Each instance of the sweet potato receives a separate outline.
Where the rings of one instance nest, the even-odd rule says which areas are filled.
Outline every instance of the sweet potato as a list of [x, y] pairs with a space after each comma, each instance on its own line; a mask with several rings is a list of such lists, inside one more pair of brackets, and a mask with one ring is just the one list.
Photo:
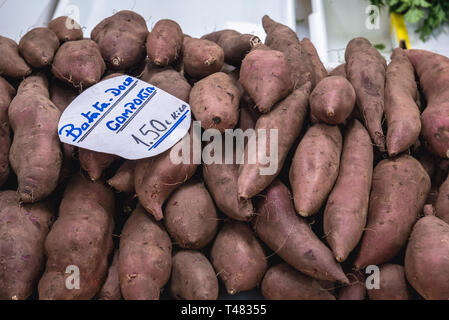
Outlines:
[[205, 130], [210, 129], [216, 129], [223, 133], [227, 129], [234, 129], [238, 123], [239, 117], [239, 106], [241, 95], [233, 79], [229, 76], [222, 72], [218, 72], [203, 79], [195, 84], [190, 94], [190, 103], [193, 115], [197, 121], [201, 121], [201, 125]]
[[382, 127], [382, 121], [384, 110], [384, 96], [385, 88], [386, 62], [377, 49], [376, 50], [366, 38], [355, 38], [348, 43], [345, 54], [346, 62], [346, 71], [348, 80], [350, 81], [355, 90], [357, 98], [357, 104], [368, 131], [374, 144], [378, 147], [381, 152], [385, 151], [385, 138]]
[[33, 293], [45, 264], [44, 249], [44, 245], [45, 239], [50, 229], [53, 219], [54, 209], [50, 203], [42, 203], [24, 206], [20, 204], [20, 200], [16, 192], [12, 191], [2, 191], [0, 197], [0, 300], [25, 300]]
[[214, 270], [210, 262], [202, 253], [195, 251], [179, 251], [173, 256], [172, 267], [172, 273], [170, 287], [171, 296], [176, 299], [181, 300], [216, 300], [218, 297], [219, 289], [218, 280]]
[[183, 38], [184, 36], [181, 27], [174, 20], [164, 19], [158, 21], [152, 30], [148, 35], [146, 42], [146, 47], [149, 60], [153, 63], [159, 66], [165, 66], [173, 64], [180, 56], [182, 52], [183, 42]]
[[212, 41], [192, 38], [184, 38], [183, 59], [183, 66], [185, 73], [196, 79], [201, 79], [221, 70], [224, 64], [224, 54], [223, 49]]
[[[193, 130], [191, 130], [190, 137], [190, 141], [183, 139], [171, 149], [176, 149], [190, 143], [190, 158], [187, 164], [182, 163], [176, 164], [171, 161], [170, 150], [167, 151], [155, 157], [147, 159], [139, 160], [136, 165], [135, 172], [135, 187], [137, 195], [142, 206], [159, 221], [163, 219], [162, 207], [171, 194], [180, 186], [190, 179], [194, 174], [198, 166], [193, 160]], [[177, 153], [182, 157], [182, 150]]]
[[5, 183], [8, 178], [10, 172], [9, 163], [9, 153], [11, 142], [11, 136], [9, 124], [8, 113], [8, 109], [12, 99], [16, 92], [16, 90], [4, 79], [0, 76], [0, 187]]
[[203, 248], [211, 242], [217, 233], [218, 225], [218, 217], [214, 203], [209, 193], [202, 182], [194, 180], [185, 184], [175, 191], [167, 202], [164, 212], [165, 214], [165, 225], [172, 238], [181, 248], [188, 249], [198, 250]]
[[[307, 115], [308, 109], [308, 99], [311, 88], [310, 82], [296, 90], [285, 99], [276, 105], [270, 113], [262, 115], [257, 121], [256, 126], [256, 140], [259, 147], [260, 143], [259, 138], [260, 130], [266, 137], [266, 150], [262, 150], [258, 147], [258, 152], [255, 159], [257, 163], [251, 163], [248, 161], [241, 165], [238, 182], [239, 197], [247, 199], [252, 198], [267, 188], [274, 180], [281, 171], [290, 149], [298, 138]], [[271, 130], [278, 130], [277, 152], [276, 163], [262, 163], [266, 155], [276, 151], [270, 149]], [[270, 166], [274, 166], [276, 171], [272, 174], [268, 174], [263, 171], [269, 169]], [[245, 152], [246, 160], [250, 157], [250, 148], [247, 144]]]
[[346, 78], [347, 77], [346, 72], [346, 65], [347, 64], [343, 63], [332, 70], [329, 74], [329, 76], [338, 76]]
[[254, 40], [255, 36], [250, 34], [242, 34], [234, 30], [227, 29], [209, 33], [211, 34], [204, 35], [201, 39], [212, 41], [216, 43], [223, 49], [224, 53], [224, 59], [227, 64], [237, 67], [240, 67], [241, 64], [246, 55], [250, 52], [251, 48], [251, 42]]
[[449, 300], [449, 261], [447, 257], [449, 256], [449, 225], [440, 219], [434, 216], [425, 216], [416, 223], [414, 227], [408, 243], [405, 258], [405, 271], [407, 280], [418, 293], [427, 300]]
[[449, 158], [449, 119], [448, 115], [449, 105], [449, 91], [447, 87], [449, 64], [449, 58], [423, 50], [407, 50], [407, 55], [417, 72], [424, 95], [427, 101], [427, 107], [424, 111], [421, 117], [422, 125], [422, 135], [424, 139], [424, 143], [428, 150], [441, 157]]
[[74, 41], [83, 39], [83, 31], [80, 25], [73, 19], [69, 17], [65, 16], [61, 16], [50, 21], [48, 28], [52, 30], [57, 36], [60, 42]]
[[286, 262], [297, 270], [311, 277], [322, 280], [339, 281], [343, 283], [348, 283], [348, 280], [344, 274], [339, 264], [337, 264], [331, 252], [319, 239], [313, 232], [307, 222], [295, 213], [289, 190], [277, 179], [257, 201], [256, 206], [257, 215], [253, 222], [254, 229], [260, 239]]
[[369, 134], [359, 121], [355, 120], [347, 127], [345, 134], [341, 162], [338, 179], [328, 199], [324, 214], [324, 231], [327, 240], [338, 262], [343, 262], [357, 245], [362, 237], [363, 231], [366, 224], [373, 169], [373, 150]]
[[266, 15], [262, 20], [264, 29], [267, 33], [265, 44], [271, 48], [282, 52], [285, 54], [295, 88], [298, 88], [310, 81], [313, 89], [322, 78], [327, 76], [326, 70], [321, 62], [313, 45], [307, 38], [300, 42], [296, 33], [296, 32], [286, 26], [276, 22]]
[[420, 111], [416, 103], [418, 91], [413, 67], [404, 51], [398, 48], [392, 53], [392, 62], [388, 65], [386, 73], [385, 96], [385, 113], [388, 127], [387, 136], [387, 149], [390, 156], [393, 157], [410, 148], [417, 140], [421, 131], [421, 126]]
[[285, 55], [281, 52], [276, 50], [272, 50], [256, 41], [253, 45], [253, 50], [244, 58], [240, 71], [240, 82], [244, 88], [255, 102], [260, 112], [264, 113], [268, 113], [276, 103], [290, 94], [293, 89], [293, 83], [291, 79], [290, 70]]
[[310, 96], [310, 104], [312, 116], [325, 123], [332, 125], [342, 124], [351, 114], [355, 106], [356, 95], [354, 89], [351, 84], [346, 78], [338, 76], [330, 76], [319, 82]]
[[108, 184], [116, 190], [120, 192], [131, 194], [135, 192], [134, 182], [135, 178], [134, 174], [136, 163], [136, 161], [127, 160], [121, 165], [119, 169], [116, 173], [112, 178], [108, 180]]
[[317, 124], [308, 130], [298, 147], [294, 156], [290, 171], [290, 181], [292, 188], [295, 206], [297, 211], [301, 216], [306, 217], [316, 214], [324, 203], [336, 181], [339, 173], [340, 159], [342, 148], [342, 137], [338, 127], [324, 124]]
[[47, 80], [43, 74], [36, 74], [27, 78], [20, 84], [17, 95], [10, 104], [9, 111], [9, 120], [14, 133], [14, 137], [9, 156], [11, 166], [18, 178], [18, 190], [21, 200], [27, 203], [40, 201], [50, 195], [57, 187], [62, 161], [62, 153], [57, 130], [59, 119], [61, 114], [58, 108], [50, 101]]
[[347, 278], [350, 280], [350, 284], [344, 286], [339, 290], [338, 295], [338, 300], [366, 300], [367, 291], [365, 281], [365, 277], [362, 272], [355, 272], [347, 274]]
[[145, 47], [145, 43], [149, 32], [145, 21], [143, 17], [132, 11], [124, 10], [118, 12], [112, 16], [105, 19], [98, 24], [91, 32], [91, 39], [97, 43], [104, 59], [110, 68], [116, 70], [125, 70], [137, 64], [142, 60], [144, 60], [146, 51]]
[[[45, 249], [47, 260], [45, 272], [39, 283], [39, 300], [90, 300], [98, 293], [106, 277], [108, 269], [108, 260], [113, 250], [112, 234], [114, 229], [114, 215], [115, 205], [113, 192], [104, 186], [102, 182], [93, 183], [80, 174], [71, 179], [64, 193], [59, 210], [59, 216], [47, 237], [45, 244]], [[79, 289], [74, 290], [67, 286], [68, 282], [76, 286], [79, 279]]]
[[63, 113], [70, 104], [79, 94], [79, 92], [73, 88], [55, 78], [50, 82], [49, 92], [50, 90], [50, 98], [57, 108]]
[[56, 52], [59, 47], [59, 40], [55, 33], [51, 29], [47, 28], [34, 28], [22, 37], [19, 43], [19, 51], [29, 65], [35, 68], [43, 68], [51, 64]]
[[255, 289], [262, 279], [267, 269], [267, 263], [265, 254], [260, 244], [253, 234], [250, 228], [245, 224], [241, 222], [227, 222], [219, 233], [212, 248], [211, 255], [212, 263], [218, 275], [225, 285], [227, 292], [231, 295], [244, 291]]
[[321, 286], [318, 280], [307, 276], [292, 268], [288, 264], [283, 263], [270, 268], [266, 273], [261, 286], [263, 296], [268, 300], [335, 300], [335, 297], [331, 293]]
[[120, 287], [118, 268], [119, 258], [119, 250], [116, 250], [114, 254], [112, 262], [108, 270], [108, 274], [106, 279], [100, 291], [97, 296], [98, 300], [122, 300], [122, 297]]
[[356, 269], [360, 269], [370, 265], [378, 265], [388, 262], [402, 249], [411, 233], [412, 228], [423, 208], [425, 201], [430, 189], [430, 178], [419, 162], [409, 155], [404, 155], [398, 158], [383, 160], [374, 168], [372, 189], [370, 197], [368, 218], [368, 222], [361, 242], [361, 246], [355, 264]]
[[58, 79], [71, 85], [81, 91], [99, 82], [106, 68], [105, 64], [100, 52], [97, 44], [91, 40], [81, 40], [77, 41], [70, 41], [63, 44], [61, 46], [57, 52], [52, 67], [52, 72]]
[[244, 132], [249, 129], [255, 129], [257, 121], [258, 121], [262, 114], [257, 110], [253, 104], [248, 104], [244, 101], [246, 97], [242, 96], [240, 107], [240, 117], [238, 127], [239, 128]]
[[147, 78], [143, 76], [141, 79], [161, 89], [183, 101], [189, 102], [189, 98], [190, 94], [192, 88], [185, 78], [177, 71], [169, 68], [168, 68], [163, 71], [153, 74]]
[[118, 159], [118, 156], [111, 154], [102, 153], [80, 148], [79, 151], [79, 159], [82, 169], [87, 172], [89, 176], [92, 181], [96, 181], [100, 179], [104, 171], [105, 170], [110, 167], [112, 163]]
[[449, 176], [444, 183], [440, 186], [437, 199], [435, 206], [436, 214], [436, 216], [444, 221], [449, 224]]
[[25, 61], [19, 54], [19, 48], [17, 44], [14, 40], [1, 36], [0, 37], [0, 56], [2, 57], [0, 60], [0, 76], [5, 76], [15, 78], [23, 78], [31, 74], [32, 70]]
[[370, 300], [411, 300], [411, 293], [408, 287], [405, 276], [404, 267], [400, 265], [394, 264], [385, 264], [380, 267], [380, 278], [379, 289], [371, 289], [367, 290], [368, 294]]
[[160, 295], [161, 288], [167, 283], [170, 277], [172, 263], [172, 259], [171, 255], [172, 247], [169, 236], [159, 223], [154, 222], [153, 217], [149, 216], [141, 206], [138, 206], [124, 226], [120, 240], [119, 271], [120, 284], [123, 297], [127, 300], [158, 300]]

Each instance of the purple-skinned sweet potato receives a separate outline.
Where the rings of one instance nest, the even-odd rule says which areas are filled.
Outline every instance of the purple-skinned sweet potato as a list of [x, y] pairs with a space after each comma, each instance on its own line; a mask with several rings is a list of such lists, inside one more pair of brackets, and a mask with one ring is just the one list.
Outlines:
[[384, 264], [379, 267], [380, 273], [379, 289], [371, 289], [367, 290], [368, 296], [370, 300], [411, 300], [411, 292], [407, 284], [404, 268], [403, 266], [395, 264]]
[[224, 64], [224, 52], [222, 48], [215, 43], [208, 40], [185, 37], [184, 39], [183, 56], [183, 64], [184, 72], [194, 79], [201, 79], [221, 70]]
[[388, 127], [387, 138], [387, 148], [389, 155], [393, 157], [409, 149], [417, 140], [421, 131], [421, 126], [420, 111], [416, 103], [418, 96], [418, 90], [415, 78], [415, 71], [404, 50], [398, 48], [392, 53], [392, 62], [388, 65], [386, 73], [385, 96], [385, 113]]
[[159, 68], [163, 70], [154, 70], [148, 73], [144, 73], [141, 78], [142, 80], [147, 82], [161, 89], [183, 101], [189, 102], [190, 93], [192, 88], [183, 75], [171, 68]]
[[273, 50], [262, 44], [259, 40], [254, 42], [252, 50], [244, 59], [240, 70], [240, 82], [245, 89], [254, 101], [260, 112], [264, 113], [268, 113], [276, 103], [291, 93], [294, 85], [291, 79], [290, 70], [285, 56], [281, 51]]
[[45, 266], [44, 243], [53, 221], [54, 208], [49, 201], [31, 205], [22, 205], [16, 192], [12, 191], [1, 191], [0, 197], [0, 300], [25, 300], [32, 295], [41, 275], [41, 273]]
[[18, 178], [18, 190], [21, 200], [27, 203], [33, 203], [46, 198], [54, 191], [58, 184], [62, 161], [62, 153], [57, 128], [61, 113], [57, 107], [50, 101], [47, 80], [44, 74], [35, 74], [25, 79], [20, 85], [16, 96], [9, 106], [9, 118], [11, 127], [14, 133], [13, 141], [11, 146], [9, 158], [11, 166]]
[[80, 40], [78, 41], [70, 41], [63, 44], [61, 46], [57, 52], [52, 67], [52, 72], [58, 79], [71, 85], [81, 91], [99, 82], [101, 79], [106, 69], [106, 66], [100, 52], [98, 45], [93, 40]]
[[108, 184], [116, 190], [120, 192], [131, 194], [135, 192], [134, 182], [135, 178], [134, 179], [134, 174], [136, 163], [136, 161], [126, 160], [120, 167], [116, 173], [112, 178], [108, 180]]
[[[98, 293], [107, 275], [109, 258], [113, 250], [112, 234], [114, 229], [114, 218], [115, 204], [113, 192], [101, 182], [91, 182], [80, 173], [71, 179], [64, 193], [59, 210], [59, 215], [48, 236], [45, 243], [45, 249], [47, 260], [45, 272], [39, 283], [39, 300], [90, 300]], [[79, 289], [68, 287], [69, 282], [76, 288], [79, 284]]]
[[449, 59], [445, 56], [422, 50], [408, 50], [405, 52], [413, 65], [420, 80], [420, 84], [427, 102], [427, 107], [424, 111], [421, 117], [422, 125], [422, 130], [421, 134], [424, 139], [424, 143], [428, 150], [434, 154], [445, 158], [449, 158], [449, 117], [447, 116], [449, 111], [449, 90], [447, 86], [448, 81]]
[[407, 280], [416, 291], [424, 298], [428, 300], [449, 300], [449, 261], [447, 257], [449, 256], [449, 225], [440, 219], [432, 215], [428, 215], [418, 221], [414, 227], [408, 243], [405, 258], [405, 271]]
[[169, 280], [172, 266], [172, 248], [171, 241], [167, 233], [160, 224], [154, 221], [153, 217], [149, 216], [141, 206], [138, 206], [124, 226], [120, 240], [119, 271], [119, 275], [121, 291], [125, 300], [158, 300], [160, 296], [160, 292], [162, 288]]
[[34, 28], [22, 37], [19, 43], [19, 50], [21, 54], [29, 65], [35, 68], [43, 68], [51, 64], [56, 52], [59, 47], [60, 43], [58, 38], [54, 32], [48, 28]]
[[188, 251], [186, 250], [177, 252], [173, 257], [172, 274], [170, 284], [170, 292], [172, 297], [178, 300], [214, 300], [218, 299], [219, 287], [217, 276], [210, 262], [202, 253], [195, 251]]
[[165, 226], [172, 239], [182, 248], [187, 249], [200, 250], [209, 244], [216, 235], [218, 227], [218, 217], [215, 205], [209, 193], [202, 182], [194, 179], [185, 184], [175, 191], [167, 202], [164, 212], [165, 216]]
[[[245, 163], [241, 165], [239, 175], [238, 185], [239, 197], [246, 199], [252, 198], [264, 190], [271, 184], [281, 171], [288, 154], [290, 150], [299, 136], [308, 111], [308, 99], [311, 88], [311, 82], [294, 91], [286, 98], [275, 106], [271, 112], [263, 115], [257, 120], [256, 127], [256, 138], [257, 145], [261, 144], [260, 137], [260, 133], [266, 140], [265, 149], [257, 147], [258, 150], [255, 159], [255, 163], [249, 160], [252, 153], [251, 143], [246, 146], [245, 155]], [[271, 130], [277, 130], [277, 153], [275, 163], [270, 163], [266, 161], [266, 155], [276, 152], [275, 150], [270, 150], [272, 133]]]
[[32, 69], [28, 65], [24, 59], [20, 56], [19, 52], [19, 48], [17, 44], [14, 40], [1, 36], [0, 37], [0, 56], [2, 57], [0, 60], [0, 76], [5, 76], [15, 78], [24, 78], [32, 73]]
[[435, 204], [436, 216], [444, 221], [449, 224], [449, 176], [444, 183], [440, 186], [437, 199]]
[[262, 295], [268, 300], [335, 300], [335, 298], [329, 291], [322, 287], [319, 281], [304, 274], [294, 269], [284, 262], [271, 268], [266, 273], [261, 286]]
[[350, 81], [355, 90], [357, 98], [357, 105], [373, 142], [377, 146], [381, 152], [385, 151], [385, 138], [382, 127], [382, 122], [384, 111], [385, 79], [387, 65], [385, 60], [379, 52], [371, 44], [366, 38], [355, 38], [348, 43], [345, 54], [346, 62], [346, 71], [348, 80]]
[[118, 159], [118, 156], [111, 154], [102, 153], [80, 148], [79, 151], [79, 159], [82, 169], [87, 172], [89, 176], [92, 181], [96, 181], [100, 179], [103, 173], [103, 171], [107, 169], [112, 163]]
[[107, 63], [109, 67], [115, 70], [125, 70], [137, 64], [141, 61], [145, 59], [146, 48], [145, 43], [149, 32], [144, 18], [135, 12], [127, 10], [123, 10], [118, 12], [112, 16], [107, 18], [102, 21], [92, 30], [91, 39], [97, 43], [104, 59]]
[[146, 42], [147, 54], [150, 61], [159, 66], [165, 66], [170, 65], [177, 61], [182, 54], [183, 40], [184, 35], [180, 26], [174, 20], [164, 19], [158, 21], [152, 30], [148, 35]]
[[16, 92], [16, 90], [4, 79], [0, 76], [0, 187], [5, 183], [8, 178], [10, 172], [9, 163], [9, 154], [11, 143], [11, 135], [9, 123], [8, 113], [8, 109], [12, 99]]
[[355, 120], [347, 127], [344, 138], [344, 143], [339, 174], [337, 181], [328, 199], [324, 214], [324, 231], [328, 243], [333, 251], [337, 261], [343, 262], [357, 245], [362, 237], [363, 231], [366, 224], [373, 169], [373, 149], [370, 137], [363, 125], [358, 120]]
[[430, 178], [420, 163], [411, 156], [405, 155], [397, 158], [384, 160], [379, 163], [374, 170], [372, 188], [369, 205], [368, 221], [355, 264], [356, 269], [361, 269], [369, 265], [379, 265], [390, 261], [405, 245], [410, 235], [412, 228], [423, 208], [425, 201], [430, 190]]
[[119, 250], [116, 250], [114, 254], [112, 262], [108, 269], [108, 273], [107, 277], [100, 290], [97, 296], [97, 300], [114, 300], [112, 301], [122, 300], [119, 278], [118, 268], [119, 256]]
[[254, 229], [259, 238], [280, 257], [291, 266], [297, 270], [311, 277], [322, 280], [337, 281], [344, 283], [349, 283], [340, 265], [336, 262], [332, 253], [318, 237], [314, 234], [306, 220], [296, 214], [288, 188], [277, 179], [266, 191], [263, 196], [257, 199], [256, 208], [257, 215], [253, 222]]
[[297, 211], [301, 216], [306, 217], [311, 216], [317, 213], [326, 200], [334, 185], [338, 177], [342, 147], [342, 136], [338, 127], [319, 123], [311, 127], [306, 133], [299, 145], [294, 156], [290, 170], [290, 181], [292, 188], [295, 206]]
[[57, 36], [60, 42], [74, 41], [83, 39], [83, 31], [80, 25], [73, 19], [69, 17], [65, 16], [61, 16], [50, 21], [48, 28], [52, 30]]
[[224, 284], [228, 293], [233, 295], [243, 291], [248, 291], [256, 288], [262, 280], [267, 268], [267, 263], [264, 251], [259, 242], [253, 234], [251, 229], [246, 223], [231, 221], [226, 223], [220, 231], [213, 245], [211, 252], [211, 260], [216, 272]]
[[329, 76], [340, 76], [346, 78], [346, 65], [347, 64], [343, 63], [332, 70], [329, 74]]
[[365, 277], [363, 273], [359, 271], [354, 271], [347, 274], [347, 278], [349, 279], [350, 283], [344, 286], [339, 290], [338, 295], [338, 300], [354, 300], [356, 301], [365, 300], [367, 295], [367, 291], [365, 281]]

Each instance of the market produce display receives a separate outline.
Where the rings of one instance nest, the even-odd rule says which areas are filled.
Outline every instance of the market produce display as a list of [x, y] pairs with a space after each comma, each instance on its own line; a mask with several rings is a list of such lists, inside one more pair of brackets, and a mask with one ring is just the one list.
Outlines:
[[[428, 51], [394, 49], [389, 65], [368, 39], [356, 38], [347, 43], [346, 62], [328, 73], [309, 38], [299, 39], [296, 32], [265, 15], [260, 22], [268, 35], [264, 44], [258, 37], [233, 30], [218, 30], [198, 38], [187, 36], [177, 22], [163, 18], [148, 29], [145, 18], [131, 11], [120, 11], [98, 23], [88, 39], [77, 22], [65, 16], [52, 20], [47, 27], [31, 29], [18, 43], [0, 35], [0, 253], [0, 300], [156, 300], [160, 299], [212, 300], [254, 290], [268, 300], [376, 300], [449, 299], [449, 89], [448, 84], [449, 58]], [[168, 150], [150, 158], [132, 160], [59, 142], [58, 126], [61, 116], [75, 99], [100, 82], [126, 74], [147, 82], [189, 104], [193, 122], [187, 135]], [[162, 113], [167, 106], [162, 103], [156, 106]]]

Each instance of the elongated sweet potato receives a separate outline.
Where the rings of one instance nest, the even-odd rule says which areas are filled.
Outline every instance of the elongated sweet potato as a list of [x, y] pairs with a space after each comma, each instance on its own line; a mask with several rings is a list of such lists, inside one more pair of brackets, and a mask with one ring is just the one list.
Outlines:
[[119, 278], [118, 268], [119, 258], [119, 250], [116, 250], [114, 254], [112, 262], [108, 270], [108, 274], [106, 279], [100, 291], [97, 296], [98, 300], [122, 300]]
[[329, 76], [340, 76], [345, 78], [347, 77], [346, 72], [346, 65], [347, 64], [343, 63], [332, 70], [329, 74]]
[[106, 68], [106, 66], [100, 52], [97, 44], [91, 40], [81, 40], [77, 41], [70, 41], [63, 44], [61, 46], [57, 52], [52, 67], [52, 72], [58, 79], [71, 85], [81, 91], [99, 82]]
[[20, 56], [19, 52], [19, 48], [17, 44], [14, 40], [1, 36], [0, 37], [0, 56], [2, 57], [0, 60], [0, 76], [5, 76], [15, 78], [23, 78], [31, 74], [32, 70], [27, 64], [24, 59]]
[[339, 290], [338, 295], [338, 300], [366, 300], [367, 291], [365, 281], [365, 275], [361, 272], [355, 271], [347, 274], [350, 284], [344, 286]]
[[183, 44], [183, 38], [184, 36], [181, 27], [174, 20], [164, 19], [158, 21], [152, 30], [148, 35], [146, 45], [148, 57], [151, 62], [159, 66], [165, 66], [173, 64], [181, 55]]
[[326, 70], [321, 62], [315, 49], [310, 41], [307, 38], [300, 42], [295, 31], [286, 26], [276, 22], [266, 15], [262, 20], [264, 28], [267, 34], [265, 44], [271, 48], [280, 51], [284, 53], [287, 59], [287, 62], [291, 71], [292, 82], [294, 83], [295, 88], [298, 88], [310, 81], [312, 84], [312, 89], [317, 85], [320, 80], [327, 76]]
[[437, 217], [449, 224], [449, 176], [444, 183], [440, 186], [437, 199], [435, 206], [436, 213]]
[[251, 51], [251, 42], [254, 41], [255, 36], [250, 34], [242, 34], [234, 30], [227, 29], [209, 33], [211, 34], [204, 35], [201, 39], [212, 41], [216, 43], [223, 49], [224, 53], [224, 59], [227, 64], [237, 67], [240, 67], [241, 64], [246, 55]]
[[[256, 131], [257, 153], [255, 159], [255, 163], [249, 160], [252, 147], [249, 143], [246, 147], [245, 154], [247, 159], [240, 169], [238, 184], [239, 193], [239, 197], [247, 199], [252, 198], [264, 190], [271, 184], [281, 171], [290, 149], [298, 138], [307, 115], [308, 109], [308, 98], [311, 88], [310, 82], [296, 90], [285, 99], [276, 105], [270, 113], [262, 115], [257, 121], [256, 126]], [[267, 154], [271, 155], [276, 151], [270, 149], [271, 144], [273, 139], [271, 130], [277, 130], [277, 141], [275, 141], [277, 147], [277, 153], [275, 163], [271, 163], [266, 160]], [[261, 135], [266, 140], [264, 151], [258, 146], [265, 142], [259, 140]]]
[[148, 76], [145, 73], [141, 78], [142, 80], [147, 82], [161, 89], [183, 101], [189, 102], [190, 93], [192, 88], [185, 78], [180, 73], [175, 70], [170, 68], [167, 68], [159, 72], [150, 73]]
[[357, 245], [362, 237], [363, 231], [366, 224], [373, 169], [373, 149], [369, 134], [359, 121], [355, 120], [347, 127], [345, 134], [341, 162], [338, 179], [328, 199], [324, 215], [324, 231], [328, 243], [333, 251], [337, 261], [343, 262]]
[[103, 173], [103, 171], [107, 169], [112, 163], [118, 159], [118, 156], [111, 154], [102, 153], [80, 148], [79, 151], [79, 159], [82, 169], [86, 171], [92, 181], [96, 181], [100, 179]]
[[265, 254], [260, 244], [253, 234], [250, 228], [245, 224], [241, 222], [227, 222], [219, 233], [212, 248], [211, 255], [212, 263], [218, 275], [223, 282], [229, 295], [233, 295], [239, 292], [252, 290], [261, 282], [267, 269], [267, 263]]
[[[142, 206], [159, 221], [163, 219], [162, 207], [171, 194], [180, 186], [190, 179], [194, 174], [198, 166], [194, 160], [193, 155], [193, 139], [194, 137], [193, 130], [191, 130], [190, 139], [183, 139], [171, 149], [177, 150], [183, 146], [190, 147], [190, 157], [188, 163], [174, 163], [171, 158], [171, 150], [169, 150], [155, 157], [138, 161], [135, 170], [135, 187], [137, 195]], [[187, 156], [181, 150], [178, 153], [179, 156]]]
[[16, 92], [16, 90], [4, 79], [0, 76], [0, 187], [5, 183], [8, 178], [10, 172], [9, 163], [9, 154], [11, 142], [11, 135], [10, 131], [8, 113], [8, 109], [12, 99]]
[[391, 63], [388, 65], [386, 73], [385, 96], [385, 111], [388, 129], [387, 136], [387, 148], [390, 156], [395, 156], [411, 147], [417, 140], [421, 131], [421, 126], [420, 111], [416, 103], [418, 91], [415, 79], [414, 69], [403, 49], [396, 49], [393, 54]]
[[73, 88], [55, 78], [54, 77], [50, 84], [49, 90], [50, 92], [50, 98], [57, 108], [63, 113], [70, 104], [79, 94], [77, 90]]
[[218, 298], [219, 288], [217, 276], [210, 262], [202, 253], [195, 251], [179, 251], [173, 256], [172, 267], [172, 273], [170, 285], [170, 291], [173, 298], [180, 300], [215, 300]]
[[73, 19], [69, 17], [65, 16], [61, 16], [50, 21], [48, 28], [52, 30], [57, 36], [60, 42], [72, 41], [81, 40], [83, 39], [83, 31], [80, 25]]
[[290, 267], [288, 264], [283, 263], [270, 268], [266, 273], [261, 286], [263, 296], [268, 300], [335, 300], [335, 297], [327, 290], [321, 286], [319, 280], [309, 277]]
[[190, 94], [190, 104], [196, 120], [201, 121], [201, 125], [205, 130], [210, 129], [216, 129], [223, 133], [227, 129], [234, 129], [238, 123], [239, 117], [239, 107], [241, 94], [233, 79], [229, 76], [222, 72], [218, 72], [203, 79], [195, 84]]
[[136, 161], [127, 160], [121, 165], [119, 169], [116, 173], [112, 178], [108, 180], [108, 184], [116, 190], [120, 192], [131, 194], [135, 192], [134, 182], [135, 178], [134, 174], [136, 163]]
[[430, 178], [419, 162], [409, 155], [404, 155], [398, 158], [383, 160], [375, 167], [369, 206], [368, 221], [355, 264], [356, 269], [360, 269], [370, 265], [379, 265], [389, 261], [402, 249], [411, 233], [412, 228], [423, 208], [425, 201], [430, 189]]
[[33, 293], [45, 264], [44, 249], [44, 245], [45, 239], [49, 231], [53, 220], [54, 208], [50, 203], [42, 203], [24, 206], [20, 204], [20, 200], [16, 192], [12, 191], [2, 191], [0, 197], [0, 300], [25, 300]]
[[348, 280], [344, 274], [339, 264], [337, 264], [331, 252], [319, 239], [313, 232], [307, 222], [295, 213], [289, 190], [278, 180], [275, 181], [266, 191], [263, 197], [257, 200], [256, 207], [257, 216], [253, 221], [254, 228], [259, 238], [288, 264], [303, 273], [311, 277], [322, 280], [339, 281], [343, 283], [348, 283]]
[[407, 55], [414, 67], [419, 77], [421, 86], [427, 101], [427, 107], [424, 111], [421, 118], [422, 124], [422, 135], [424, 139], [425, 146], [433, 153], [441, 157], [449, 158], [449, 119], [447, 116], [449, 108], [449, 91], [447, 87], [449, 64], [449, 58], [430, 52], [423, 50], [407, 50]]
[[403, 266], [395, 264], [385, 264], [380, 267], [380, 278], [379, 289], [371, 289], [367, 290], [368, 294], [370, 300], [411, 300], [411, 293], [408, 287]]
[[40, 201], [50, 195], [57, 186], [62, 162], [62, 154], [57, 129], [58, 124], [61, 113], [57, 107], [50, 101], [47, 80], [43, 74], [36, 74], [27, 78], [20, 84], [17, 95], [10, 104], [9, 111], [9, 120], [14, 133], [14, 137], [10, 152], [10, 164], [18, 178], [18, 191], [22, 201], [27, 203]]
[[405, 257], [405, 271], [407, 280], [418, 293], [427, 300], [449, 300], [449, 261], [447, 258], [449, 255], [449, 225], [440, 219], [434, 216], [425, 216], [416, 223], [411, 234], [408, 244]]
[[35, 68], [42, 68], [47, 66], [51, 64], [56, 52], [59, 47], [59, 40], [55, 33], [51, 29], [47, 28], [34, 28], [22, 37], [19, 43], [19, 50], [21, 54], [29, 65]]
[[172, 259], [171, 255], [172, 247], [169, 236], [159, 223], [156, 223], [152, 217], [148, 215], [142, 207], [138, 206], [124, 226], [120, 240], [119, 271], [120, 284], [123, 297], [127, 300], [158, 300], [160, 295], [161, 288], [167, 283], [170, 277], [172, 263]]
[[321, 124], [317, 124], [308, 130], [298, 147], [294, 156], [290, 171], [290, 181], [292, 188], [295, 206], [297, 211], [301, 216], [306, 217], [316, 214], [324, 203], [336, 181], [338, 176], [342, 146], [342, 137], [338, 127]]
[[214, 203], [209, 193], [202, 182], [193, 179], [176, 190], [167, 202], [164, 212], [165, 214], [165, 225], [172, 238], [181, 248], [198, 250], [203, 248], [211, 242], [217, 233], [218, 225], [218, 217]]
[[221, 70], [224, 64], [224, 53], [222, 48], [212, 41], [185, 37], [184, 39], [183, 56], [183, 66], [185, 73], [196, 79], [200, 79], [208, 76]]
[[332, 76], [325, 78], [317, 84], [310, 97], [310, 104], [312, 116], [321, 121], [331, 125], [342, 124], [351, 114], [355, 106], [356, 95], [354, 89], [351, 84], [346, 78], [338, 76]]
[[294, 84], [291, 79], [290, 70], [285, 56], [282, 52], [275, 50], [271, 50], [267, 47], [261, 44], [259, 40], [254, 43], [252, 51], [244, 58], [240, 71], [240, 82], [244, 88], [255, 102], [260, 112], [264, 113], [268, 113], [276, 103], [292, 92]]
[[113, 192], [100, 182], [93, 183], [80, 174], [71, 179], [65, 192], [59, 210], [59, 216], [48, 236], [45, 243], [45, 249], [47, 260], [45, 272], [39, 283], [39, 300], [91, 300], [100, 289], [107, 275], [109, 257], [112, 253], [113, 247], [112, 235], [114, 228], [114, 215], [115, 205]]
[[348, 78], [355, 90], [357, 98], [357, 104], [368, 131], [374, 144], [378, 147], [381, 152], [385, 151], [385, 139], [382, 127], [382, 121], [384, 110], [384, 98], [385, 86], [386, 62], [377, 49], [376, 50], [366, 38], [355, 38], [348, 43], [345, 54], [347, 79]]
[[124, 10], [118, 12], [112, 16], [105, 19], [98, 24], [93, 30], [91, 34], [91, 39], [97, 43], [103, 57], [111, 68], [115, 70], [125, 70], [137, 64], [145, 58], [145, 43], [149, 32], [145, 21], [143, 17], [132, 11]]

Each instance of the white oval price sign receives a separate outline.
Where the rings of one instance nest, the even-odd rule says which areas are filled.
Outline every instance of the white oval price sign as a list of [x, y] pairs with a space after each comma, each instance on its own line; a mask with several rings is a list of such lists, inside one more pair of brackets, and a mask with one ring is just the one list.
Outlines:
[[58, 128], [60, 140], [64, 143], [99, 152], [117, 155], [126, 159], [134, 160], [152, 157], [162, 153], [172, 147], [186, 135], [191, 126], [191, 107], [183, 101], [150, 84], [130, 76], [125, 75], [103, 81], [88, 89], [75, 99], [67, 108], [61, 117]]

